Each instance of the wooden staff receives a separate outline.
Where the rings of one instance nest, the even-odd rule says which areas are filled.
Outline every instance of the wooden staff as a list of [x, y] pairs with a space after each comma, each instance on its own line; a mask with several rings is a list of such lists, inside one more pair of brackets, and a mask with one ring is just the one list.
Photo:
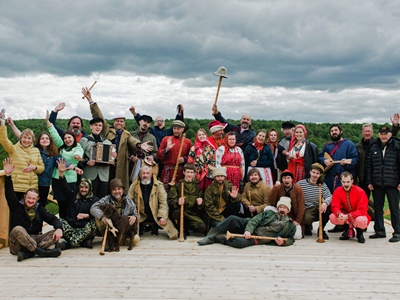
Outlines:
[[101, 249], [99, 253], [100, 255], [104, 255], [105, 254], [104, 250], [105, 252], [105, 248], [108, 232], [109, 226], [107, 223], [106, 226], [105, 231], [102, 243], [102, 245]]
[[[251, 207], [252, 205], [251, 191], [248, 191], [248, 197], [250, 205]], [[251, 212], [251, 217], [253, 217], [253, 212]]]
[[222, 82], [223, 77], [221, 76], [220, 75], [218, 87], [217, 89], [216, 96], [214, 104], [217, 105], [218, 98], [220, 89]]
[[170, 186], [174, 186], [176, 183], [176, 177], [179, 166], [179, 158], [181, 155], [182, 149], [183, 147], [186, 134], [187, 133], [183, 133], [181, 142], [180, 147], [178, 154], [176, 163], [172, 179], [170, 183], [169, 184]]
[[94, 86], [97, 82], [96, 80], [88, 90], [88, 92], [82, 96], [82, 100], [83, 99], [87, 96], [87, 93], [89, 93]]
[[137, 181], [138, 179], [137, 186], [137, 212], [138, 216], [137, 233], [139, 237], [140, 235], [140, 211], [141, 207], [140, 194], [140, 180], [138, 175]]
[[[261, 240], [275, 240], [278, 238], [274, 237], [258, 236], [251, 235], [250, 238]], [[231, 237], [232, 238], [238, 237], [243, 238], [245, 237], [244, 234], [238, 234], [230, 233], [228, 230], [226, 234], [226, 238], [228, 241]], [[287, 238], [280, 238], [284, 241], [287, 241]]]
[[[177, 241], [181, 242], [184, 242], [184, 203], [182, 203], [180, 209], [180, 225], [179, 240]], [[182, 182], [181, 185], [181, 198], [184, 198], [184, 182]]]
[[325, 241], [323, 238], [323, 228], [322, 217], [322, 213], [320, 210], [322, 206], [322, 188], [321, 184], [318, 185], [319, 195], [319, 224], [318, 237], [316, 241], [316, 242], [320, 243], [324, 243]]

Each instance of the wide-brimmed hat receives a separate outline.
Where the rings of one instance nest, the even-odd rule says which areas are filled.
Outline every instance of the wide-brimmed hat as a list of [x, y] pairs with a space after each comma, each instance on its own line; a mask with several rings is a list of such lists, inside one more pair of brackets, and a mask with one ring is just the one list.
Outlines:
[[121, 180], [122, 179], [116, 178], [115, 178], [111, 180], [110, 183], [110, 190], [114, 189], [115, 188], [120, 187], [124, 188], [124, 186]]
[[216, 76], [220, 76], [225, 78], [229, 78], [227, 76], [227, 70], [224, 66], [220, 66], [216, 72], [214, 72], [212, 73]]

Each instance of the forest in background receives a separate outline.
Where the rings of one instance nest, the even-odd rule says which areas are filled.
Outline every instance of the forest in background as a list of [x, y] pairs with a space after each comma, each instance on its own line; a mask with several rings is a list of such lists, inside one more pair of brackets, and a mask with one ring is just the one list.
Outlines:
[[[308, 139], [317, 145], [319, 151], [321, 150], [324, 144], [330, 141], [329, 128], [332, 123], [306, 123], [300, 123], [306, 126], [308, 133]], [[24, 120], [18, 120], [14, 121], [15, 124], [21, 131], [26, 128], [32, 129], [37, 137], [41, 131], [46, 131], [46, 125], [44, 119], [28, 119]], [[343, 128], [343, 137], [352, 141], [356, 144], [362, 139], [361, 130], [362, 124], [354, 123], [339, 123]], [[197, 130], [200, 128], [204, 128], [208, 132], [208, 125], [211, 119], [195, 119], [185, 118], [185, 122], [188, 124], [189, 128], [185, 136], [194, 142]], [[283, 136], [281, 129], [282, 120], [252, 120], [252, 129], [256, 131], [260, 129], [265, 129], [268, 131], [273, 128], [279, 132], [279, 141]], [[134, 119], [126, 119], [126, 129], [131, 132], [137, 130], [138, 126]], [[67, 127], [68, 119], [57, 119], [57, 125], [65, 130]], [[2, 169], [2, 162], [4, 158], [8, 156], [3, 147], [0, 145], [0, 166]], [[7, 126], [8, 137], [14, 144], [17, 140], [9, 126]], [[84, 120], [84, 126], [83, 130], [90, 133], [89, 120]], [[379, 127], [384, 124], [377, 124], [373, 123], [374, 131], [374, 135], [376, 138]], [[173, 119], [166, 119], [165, 123], [168, 129], [172, 124]], [[226, 119], [228, 122], [234, 124], [239, 124], [239, 120]], [[108, 124], [112, 124], [112, 120], [107, 120]], [[294, 124], [298, 124], [301, 122], [293, 121]]]

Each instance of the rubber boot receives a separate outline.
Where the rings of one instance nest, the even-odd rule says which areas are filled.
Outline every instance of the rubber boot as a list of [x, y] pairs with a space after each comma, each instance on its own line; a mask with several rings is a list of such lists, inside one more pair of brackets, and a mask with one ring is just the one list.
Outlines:
[[18, 251], [17, 260], [19, 262], [23, 260], [31, 258], [35, 256], [35, 252], [30, 251], [26, 249], [20, 249], [22, 250]]
[[206, 236], [201, 240], [197, 241], [198, 244], [202, 246], [212, 244], [215, 242], [215, 238], [219, 233], [218, 231], [214, 229], [210, 229], [210, 230]]
[[61, 250], [58, 248], [50, 249], [46, 249], [39, 247], [38, 246], [35, 250], [35, 253], [40, 257], [57, 257], [61, 255]]
[[356, 227], [356, 232], [357, 232], [356, 236], [358, 241], [358, 243], [365, 243], [365, 239], [363, 235], [363, 229], [357, 228]]
[[225, 244], [226, 240], [226, 235], [224, 234], [218, 234], [214, 239], [215, 243], [224, 244]]

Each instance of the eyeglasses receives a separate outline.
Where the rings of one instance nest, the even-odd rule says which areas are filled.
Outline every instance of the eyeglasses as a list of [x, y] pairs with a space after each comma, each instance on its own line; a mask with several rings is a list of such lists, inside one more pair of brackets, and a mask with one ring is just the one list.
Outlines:
[[160, 119], [162, 120], [155, 120], [155, 122], [164, 122], [164, 120]]

